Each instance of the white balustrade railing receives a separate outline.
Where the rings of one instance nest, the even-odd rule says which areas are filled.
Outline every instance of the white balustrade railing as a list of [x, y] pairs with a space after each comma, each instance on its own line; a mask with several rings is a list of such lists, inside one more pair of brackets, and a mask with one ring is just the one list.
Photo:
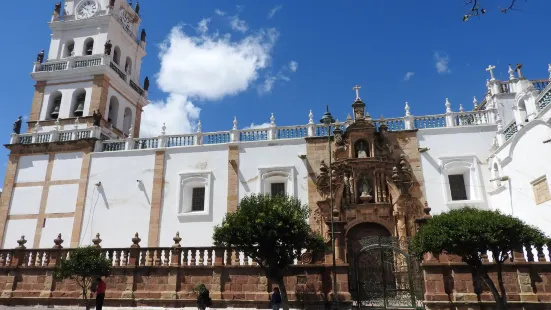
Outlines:
[[[113, 151], [150, 149], [193, 146], [214, 144], [241, 143], [260, 141], [299, 139], [328, 136], [328, 128], [322, 124], [309, 123], [305, 125], [291, 126], [273, 126], [261, 128], [215, 132], [199, 132], [191, 134], [173, 135], [161, 135], [157, 137], [139, 138], [113, 139], [98, 127], [92, 127], [83, 129], [61, 130], [55, 130], [48, 132], [37, 132], [18, 134], [12, 134], [10, 144], [28, 144], [71, 141], [85, 139], [98, 139], [95, 151]], [[371, 120], [378, 129], [384, 123], [390, 131], [417, 129], [450, 127], [489, 124], [493, 124], [494, 110], [484, 110], [469, 112], [453, 112], [445, 114], [416, 117], [410, 116], [380, 120]], [[337, 123], [330, 127], [331, 136], [335, 128], [339, 128], [344, 131], [349, 123]]]
[[91, 67], [100, 66], [108, 64], [109, 60], [109, 56], [105, 55], [91, 55], [87, 56], [83, 56], [71, 57], [66, 59], [58, 60], [47, 61], [43, 63], [35, 63], [33, 70], [33, 73], [42, 72], [52, 72], [68, 70], [84, 68]]

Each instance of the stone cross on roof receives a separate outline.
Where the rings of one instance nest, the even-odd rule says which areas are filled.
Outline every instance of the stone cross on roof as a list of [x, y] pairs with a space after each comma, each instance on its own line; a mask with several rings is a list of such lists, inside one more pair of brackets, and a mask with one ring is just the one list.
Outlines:
[[490, 65], [489, 64], [488, 68], [485, 69], [485, 70], [490, 72], [491, 78], [491, 80], [495, 80], [494, 74], [493, 70], [497, 67]]
[[353, 87], [353, 91], [354, 89], [356, 93], [356, 100], [360, 100], [359, 91], [361, 88], [361, 86], [357, 85]]

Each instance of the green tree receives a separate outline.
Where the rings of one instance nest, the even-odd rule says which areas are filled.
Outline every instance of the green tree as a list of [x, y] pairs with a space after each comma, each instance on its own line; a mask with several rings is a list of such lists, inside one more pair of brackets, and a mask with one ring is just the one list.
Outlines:
[[487, 13], [486, 4], [490, 2], [495, 2], [497, 5], [500, 12], [504, 14], [512, 10], [515, 10], [515, 5], [517, 4], [517, 0], [493, 0], [495, 1], [489, 0], [464, 0], [465, 4], [468, 8], [467, 13], [463, 17], [463, 21], [468, 21], [471, 17], [476, 16], [478, 17]]
[[213, 237], [216, 246], [231, 247], [243, 252], [254, 260], [265, 272], [268, 278], [276, 282], [280, 288], [284, 309], [288, 309], [288, 302], [285, 285], [283, 280], [286, 269], [293, 264], [294, 260], [300, 258], [301, 250], [305, 249], [314, 252], [323, 251], [327, 248], [322, 237], [312, 231], [308, 223], [309, 209], [307, 205], [303, 205], [299, 200], [288, 196], [250, 195], [241, 200], [237, 211], [226, 215], [221, 224], [215, 227]]
[[95, 278], [101, 276], [107, 276], [110, 274], [112, 265], [111, 261], [105, 258], [99, 248], [90, 246], [73, 249], [69, 254], [69, 258], [62, 258], [61, 260], [54, 270], [54, 276], [59, 279], [70, 279], [76, 282], [82, 291], [82, 297], [85, 302], [86, 309], [89, 309], [88, 291]]
[[[459, 256], [470, 268], [476, 279], [486, 284], [494, 297], [499, 309], [507, 309], [507, 301], [502, 272], [504, 262], [512, 257], [512, 250], [521, 250], [523, 246], [534, 245], [539, 247], [545, 244], [546, 240], [545, 235], [538, 229], [528, 225], [519, 219], [511, 216], [502, 214], [498, 211], [491, 211], [481, 210], [469, 207], [455, 210], [435, 216], [427, 221], [412, 239], [411, 245], [412, 253], [421, 259], [425, 253], [432, 253], [436, 255], [443, 253]], [[492, 253], [497, 271], [498, 288], [488, 274], [488, 269], [493, 269], [492, 265], [482, 263], [482, 256], [488, 252]]]

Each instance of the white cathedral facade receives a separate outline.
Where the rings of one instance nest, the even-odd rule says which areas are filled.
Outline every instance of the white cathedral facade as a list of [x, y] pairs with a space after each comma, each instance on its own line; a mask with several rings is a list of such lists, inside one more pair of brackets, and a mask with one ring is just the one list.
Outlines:
[[[314, 181], [319, 168], [312, 163], [325, 159], [328, 152], [324, 143], [312, 144], [314, 140], [327, 142], [327, 128], [305, 110], [304, 125], [278, 127], [273, 114], [268, 128], [240, 130], [235, 119], [233, 127], [221, 132], [202, 132], [200, 124], [194, 134], [162, 135], [158, 137], [140, 138], [139, 133], [142, 108], [147, 104], [149, 81], [140, 75], [141, 60], [146, 54], [146, 32], [140, 28], [139, 7], [129, 5], [125, 0], [66, 0], [64, 8], [57, 4], [49, 24], [53, 34], [49, 50], [38, 55], [31, 74], [36, 83], [26, 132], [20, 132], [21, 121], [16, 122], [6, 147], [10, 150], [0, 207], [0, 240], [2, 248], [14, 248], [21, 236], [25, 236], [27, 247], [49, 248], [60, 232], [67, 248], [88, 245], [100, 233], [103, 247], [128, 247], [135, 232], [140, 235], [142, 247], [169, 247], [176, 232], [180, 233], [182, 246], [210, 246], [213, 227], [220, 223], [225, 214], [236, 210], [239, 200], [250, 193], [289, 194], [310, 205], [316, 204]], [[495, 80], [492, 65], [488, 69], [487, 94], [469, 112], [445, 99], [442, 115], [417, 116], [406, 102], [404, 117], [367, 121], [378, 128], [385, 123], [390, 132], [407, 132], [417, 139], [404, 150], [411, 159], [422, 194], [433, 215], [466, 206], [498, 210], [518, 217], [551, 235], [551, 166], [547, 163], [551, 155], [551, 87], [548, 79], [531, 80], [522, 76], [521, 65], [509, 69], [509, 80]], [[356, 116], [333, 126], [345, 129], [355, 122]]]

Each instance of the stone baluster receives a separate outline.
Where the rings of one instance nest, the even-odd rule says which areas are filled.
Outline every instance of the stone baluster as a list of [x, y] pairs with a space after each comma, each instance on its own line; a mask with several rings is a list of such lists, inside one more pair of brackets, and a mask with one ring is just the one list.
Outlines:
[[19, 143], [19, 134], [13, 133], [11, 133], [10, 136], [10, 144], [15, 144]]
[[504, 132], [503, 123], [501, 118], [499, 114], [498, 113], [496, 121], [497, 127], [496, 137], [498, 145], [501, 146], [504, 144], [506, 140]]
[[275, 122], [275, 118], [273, 113], [271, 113], [270, 122], [270, 126], [268, 130], [268, 140], [275, 140], [277, 137], [277, 128]]
[[230, 132], [230, 142], [238, 142], [239, 140], [239, 131], [237, 125], [237, 119], [235, 116], [233, 122], [233, 127], [231, 131]]
[[532, 251], [533, 251], [532, 245], [528, 244], [525, 246], [526, 250], [527, 261], [530, 262], [534, 262], [534, 256]]
[[134, 144], [133, 133], [133, 126], [130, 126], [129, 132], [128, 136], [125, 141], [125, 150], [130, 150], [134, 149], [135, 143]]
[[410, 107], [408, 103], [409, 102], [405, 102], [405, 109], [404, 126], [405, 130], [411, 130], [415, 129], [414, 118], [411, 114], [410, 111]]
[[241, 254], [236, 248], [233, 252], [234, 265], [238, 266], [241, 265], [240, 260], [240, 254]]
[[100, 127], [96, 126], [93, 126], [89, 128], [90, 132], [90, 138], [100, 139], [101, 137], [101, 131]]
[[78, 138], [78, 130], [79, 122], [79, 118], [77, 117], [74, 122], [74, 126], [73, 130], [71, 134], [71, 140], [77, 140]]
[[193, 248], [191, 248], [190, 251], [190, 266], [196, 266], [196, 259], [197, 249]]
[[199, 120], [197, 124], [197, 128], [195, 140], [195, 145], [201, 145], [203, 144], [203, 140], [202, 125], [201, 121]]
[[214, 249], [214, 266], [220, 266], [224, 265], [224, 249], [218, 247]]
[[39, 132], [40, 128], [40, 125], [38, 120], [34, 127], [32, 131], [31, 138], [31, 143], [37, 143], [38, 130]]
[[233, 252], [231, 248], [227, 248], [225, 252], [226, 252], [225, 263], [225, 265], [230, 266], [232, 265], [232, 252]]
[[538, 255], [537, 253], [538, 262], [545, 262], [546, 260], [545, 254], [542, 245], [537, 245], [536, 247], [537, 251]]
[[445, 118], [446, 122], [446, 127], [456, 127], [454, 115], [451, 108], [451, 104], [448, 98], [446, 98], [445, 107], [446, 105], [446, 114]]
[[526, 260], [524, 255], [524, 251], [522, 247], [517, 249], [512, 250], [513, 262], [525, 262]]
[[314, 137], [315, 135], [315, 127], [314, 116], [312, 110], [310, 110], [309, 115], [309, 121], [307, 125], [307, 131], [308, 137]]

